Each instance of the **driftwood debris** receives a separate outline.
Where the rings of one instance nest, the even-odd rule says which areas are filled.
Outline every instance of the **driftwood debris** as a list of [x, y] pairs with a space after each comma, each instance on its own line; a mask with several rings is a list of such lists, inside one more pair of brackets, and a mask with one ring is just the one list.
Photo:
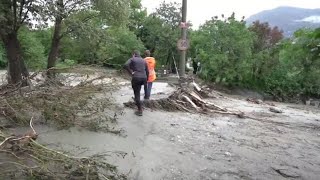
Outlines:
[[[144, 105], [146, 108], [155, 109], [160, 109], [173, 112], [176, 111], [195, 112], [193, 111], [202, 112], [206, 112], [212, 110], [221, 110], [220, 107], [216, 106], [213, 104], [207, 103], [198, 95], [195, 92], [191, 91], [191, 92], [182, 88], [180, 88], [172, 94], [167, 98], [160, 99], [156, 100], [152, 100], [144, 101]], [[135, 102], [131, 101], [123, 104], [127, 107], [134, 108], [136, 107]]]
[[10, 149], [14, 151], [15, 151], [21, 148], [21, 147], [25, 147], [25, 146], [29, 145], [30, 142], [36, 140], [38, 136], [38, 134], [35, 130], [33, 126], [33, 118], [31, 118], [30, 122], [29, 126], [30, 124], [31, 131], [28, 132], [23, 135], [17, 135], [19, 136], [12, 135], [14, 136], [6, 137], [0, 144], [0, 149]]
[[[244, 112], [236, 112], [230, 111], [211, 102], [209, 102], [200, 94], [206, 93], [194, 82], [190, 85], [192, 86], [180, 87], [167, 98], [160, 99], [154, 100], [150, 100], [144, 101], [144, 107], [149, 108], [155, 110], [163, 110], [171, 112], [180, 111], [192, 113], [201, 113], [203, 114], [216, 113], [232, 115], [235, 115], [241, 118], [244, 118]], [[136, 108], [135, 102], [131, 101], [123, 104], [130, 108]]]

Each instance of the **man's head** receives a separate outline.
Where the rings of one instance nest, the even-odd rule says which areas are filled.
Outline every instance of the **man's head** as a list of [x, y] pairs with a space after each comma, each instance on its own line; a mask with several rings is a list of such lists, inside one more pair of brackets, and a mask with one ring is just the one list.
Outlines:
[[140, 56], [140, 51], [136, 50], [133, 51], [133, 56], [138, 57]]
[[146, 57], [150, 57], [151, 55], [151, 54], [150, 50], [146, 50], [144, 54], [145, 54]]

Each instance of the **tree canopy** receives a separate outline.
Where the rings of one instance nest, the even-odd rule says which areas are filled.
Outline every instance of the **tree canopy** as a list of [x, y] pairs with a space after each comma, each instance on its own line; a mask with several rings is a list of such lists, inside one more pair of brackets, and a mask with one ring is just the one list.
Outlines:
[[[10, 82], [14, 84], [20, 82], [28, 73], [27, 69], [35, 70], [49, 68], [56, 66], [75, 64], [121, 65], [129, 58], [132, 51], [136, 49], [143, 51], [149, 48], [159, 64], [173, 66], [173, 59], [179, 59], [179, 52], [176, 47], [176, 43], [181, 34], [179, 26], [181, 19], [181, 4], [161, 2], [154, 12], [148, 13], [139, 0], [54, 0], [50, 1], [40, 0], [11, 0], [0, 2], [0, 67], [4, 68], [8, 67]], [[201, 62], [199, 76], [205, 80], [229, 86], [239, 86], [267, 92], [282, 100], [298, 96], [320, 96], [319, 68], [320, 64], [320, 29], [300, 29], [290, 38], [285, 38], [280, 28], [271, 26], [266, 22], [254, 22], [248, 26], [244, 20], [237, 20], [234, 13], [228, 17], [224, 15], [220, 17], [215, 16], [197, 29], [189, 28], [188, 35], [191, 45], [187, 55], [192, 59]]]

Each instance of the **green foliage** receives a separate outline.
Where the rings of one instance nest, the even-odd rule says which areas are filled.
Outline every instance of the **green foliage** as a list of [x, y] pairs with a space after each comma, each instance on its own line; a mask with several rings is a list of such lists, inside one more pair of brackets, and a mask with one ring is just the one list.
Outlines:
[[5, 68], [7, 64], [7, 60], [5, 50], [2, 42], [0, 42], [0, 68]]
[[45, 48], [37, 38], [36, 34], [25, 27], [20, 28], [18, 39], [19, 38], [21, 45], [22, 52], [23, 58], [29, 68], [35, 70], [42, 69], [45, 67], [46, 61], [45, 52]]
[[302, 77], [299, 74], [295, 68], [291, 68], [290, 65], [293, 65], [287, 62], [280, 62], [278, 65], [273, 67], [272, 72], [268, 76], [264, 77], [264, 82], [263, 86], [264, 90], [275, 96], [280, 98], [293, 97], [299, 94], [301, 94], [301, 85], [298, 83], [300, 82]]
[[48, 28], [46, 29], [41, 29], [33, 31], [34, 35], [39, 42], [43, 45], [44, 49], [45, 58], [46, 57], [47, 57], [49, 53], [51, 46], [51, 41], [53, 30], [52, 28]]
[[88, 10], [89, 11], [82, 11], [71, 15], [64, 21], [64, 25], [66, 29], [64, 31], [70, 33], [66, 33], [61, 41], [60, 50], [60, 56], [59, 56], [61, 60], [68, 59], [73, 60], [79, 63], [89, 64], [96, 63], [97, 57], [95, 53], [93, 53], [97, 51], [100, 41], [104, 40], [107, 41], [103, 35], [103, 28], [104, 22], [101, 21], [97, 12]]
[[[189, 30], [188, 34], [191, 45], [187, 56], [201, 61], [201, 69], [200, 76], [206, 80], [227, 85], [242, 86], [268, 92], [283, 99], [297, 96], [320, 96], [320, 33], [320, 28], [315, 30], [303, 29], [297, 31], [292, 39], [283, 39], [283, 32], [277, 27], [270, 27], [268, 23], [254, 22], [250, 27], [246, 27], [244, 20], [237, 21], [234, 13], [229, 17], [220, 19], [215, 17], [208, 21], [197, 30]], [[136, 49], [142, 51], [149, 48], [159, 64], [173, 65], [173, 56], [178, 60], [179, 55], [175, 45], [181, 34], [179, 26], [181, 19], [181, 5], [177, 3], [170, 3], [162, 2], [155, 12], [148, 15], [146, 10], [141, 4], [141, 0], [77, 0], [69, 1], [62, 7], [63, 11], [57, 7], [56, 1], [37, 1], [37, 7], [29, 4], [22, 7], [23, 13], [27, 18], [24, 23], [36, 22], [41, 25], [45, 25], [48, 19], [52, 21], [60, 14], [62, 18], [61, 31], [58, 37], [61, 38], [59, 49], [57, 67], [68, 67], [77, 63], [86, 64], [123, 64], [131, 55], [132, 51]], [[22, 56], [29, 68], [36, 69], [44, 68], [52, 45], [51, 41], [54, 28], [31, 30], [24, 26], [13, 26], [12, 12], [7, 10], [11, 3], [1, 2], [0, 11], [0, 22], [5, 25], [0, 28], [0, 34], [5, 35], [22, 27], [19, 31], [19, 38], [22, 49]], [[4, 47], [0, 43], [0, 68], [7, 65]], [[34, 16], [30, 17], [27, 11], [34, 12]], [[21, 20], [20, 16], [15, 20]]]
[[279, 65], [274, 70], [267, 78], [266, 87], [274, 94], [284, 97], [288, 96], [291, 97], [299, 95], [310, 96], [320, 96], [320, 81], [319, 79], [320, 75], [320, 71], [318, 67], [320, 67], [320, 38], [318, 37], [319, 29], [313, 30], [305, 30], [301, 29], [295, 33], [295, 38], [291, 41], [284, 41], [280, 48], [279, 61]]
[[[180, 19], [180, 9], [177, 4], [162, 4], [160, 9], [168, 9], [164, 13], [159, 10], [155, 13], [147, 17], [146, 11], [141, 5], [141, 0], [130, 0], [129, 22], [126, 29], [124, 26], [115, 26], [114, 23], [108, 23], [105, 19], [105, 13], [97, 14], [96, 11], [80, 11], [69, 16], [64, 22], [66, 28], [64, 31], [70, 32], [62, 40], [60, 55], [61, 60], [66, 59], [74, 60], [80, 63], [89, 64], [100, 64], [104, 63], [117, 64], [122, 64], [130, 57], [133, 50], [136, 49], [143, 51], [145, 47], [152, 50], [159, 61], [167, 62], [168, 60], [172, 60], [172, 54], [176, 53], [176, 42], [180, 34], [180, 30], [178, 26]], [[167, 17], [166, 13], [175, 15], [173, 18]], [[102, 1], [98, 2], [95, 3], [103, 3]]]
[[176, 49], [176, 43], [179, 38], [180, 34], [180, 30], [176, 27], [173, 27], [168, 24], [165, 24], [163, 20], [156, 16], [150, 16], [145, 20], [144, 31], [145, 35], [142, 39], [148, 49], [151, 49], [158, 62], [162, 64], [166, 64], [171, 61], [172, 61], [172, 55], [177, 52]]
[[73, 60], [67, 59], [65, 59], [65, 60], [61, 62], [60, 60], [59, 64], [58, 62], [56, 66], [58, 68], [64, 69], [62, 68], [68, 68], [73, 66], [77, 64], [77, 62]]
[[110, 37], [110, 41], [103, 43], [101, 47], [99, 48], [98, 53], [98, 59], [104, 62], [104, 63], [119, 64], [123, 64], [130, 58], [132, 53], [134, 50], [138, 50], [143, 51], [145, 48], [143, 44], [140, 40], [138, 40], [135, 34], [127, 29], [128, 28], [123, 28], [119, 27], [121, 28], [111, 28], [106, 31], [108, 37], [109, 36]]
[[[21, 27], [23, 28], [20, 28], [18, 36], [20, 43], [22, 53], [22, 57], [26, 63], [28, 68], [35, 70], [43, 69], [45, 67], [47, 54], [50, 48], [51, 42], [50, 37], [51, 39], [51, 30], [30, 30], [26, 27]], [[5, 68], [7, 65], [7, 59], [4, 47], [2, 41], [0, 44], [0, 68]]]
[[[39, 4], [41, 0], [40, 0], [20, 1], [7, 0], [3, 1], [0, 1], [0, 36], [5, 37], [6, 35], [16, 33], [23, 24], [31, 25], [37, 21], [33, 21], [36, 20], [37, 12], [39, 10], [39, 6], [36, 5]], [[34, 14], [31, 17], [30, 14]]]
[[192, 46], [194, 46], [196, 54], [201, 61], [202, 67], [201, 75], [204, 79], [228, 85], [242, 85], [250, 76], [252, 61], [253, 36], [246, 27], [244, 22], [235, 21], [234, 14], [232, 16], [224, 20], [220, 20], [216, 18], [206, 22], [198, 31], [194, 33], [194, 37], [192, 37]]
[[256, 22], [247, 29], [242, 21], [235, 21], [234, 14], [225, 20], [220, 20], [216, 17], [211, 20], [206, 22], [198, 31], [192, 32], [191, 51], [191, 56], [202, 61], [201, 77], [207, 80], [228, 85], [245, 86], [251, 88], [256, 88], [270, 93], [283, 100], [290, 98], [305, 96], [320, 96], [320, 71], [318, 67], [320, 66], [320, 33], [320, 29], [312, 30], [300, 30], [296, 32], [293, 39], [282, 40], [283, 36], [282, 31], [275, 27], [271, 28], [267, 23]]
[[276, 27], [271, 28], [267, 22], [263, 23], [256, 21], [248, 28], [253, 34], [254, 39], [253, 58], [252, 77], [251, 82], [251, 86], [256, 86], [260, 88], [264, 88], [265, 84], [265, 77], [269, 75], [272, 71], [273, 67], [276, 67], [279, 63], [279, 57], [278, 59], [279, 50], [277, 45], [283, 38], [283, 32]]
[[147, 16], [147, 12], [146, 8], [143, 7], [141, 3], [141, 0], [130, 0], [130, 14], [128, 26], [130, 31], [134, 31], [137, 36], [141, 35], [141, 30], [143, 27], [143, 23], [144, 21]]
[[320, 67], [320, 28], [315, 30], [302, 29], [296, 32], [293, 39], [282, 40], [283, 36], [282, 31], [275, 27], [271, 28], [267, 23], [256, 22], [248, 28], [246, 28], [243, 21], [235, 21], [234, 14], [230, 17], [220, 21], [217, 16], [211, 20], [206, 22], [199, 30], [191, 33], [191, 46], [190, 53], [193, 58], [200, 59], [202, 66], [200, 76], [206, 80], [227, 85], [243, 86], [258, 89], [269, 93], [282, 100], [304, 96], [320, 96], [320, 71], [318, 67]]
[[107, 25], [120, 26], [124, 26], [128, 23], [130, 14], [130, 0], [94, 0], [93, 3], [94, 10], [96, 10], [101, 13], [100, 14], [102, 19]]
[[[86, 64], [102, 64], [106, 63], [115, 64], [121, 64], [125, 62], [131, 55], [132, 51], [136, 49], [140, 50], [144, 50], [144, 46], [140, 40], [136, 37], [135, 33], [131, 31], [127, 28], [122, 26], [106, 26], [104, 21], [101, 20], [99, 15], [89, 19], [85, 22], [81, 20], [89, 14], [95, 15], [95, 12], [89, 11], [83, 11], [68, 18], [73, 22], [72, 26], [69, 25], [71, 32], [66, 36], [62, 39], [61, 52], [60, 56], [61, 60], [68, 59], [73, 60], [79, 63]], [[77, 21], [82, 21], [82, 23], [77, 23]]]
[[142, 27], [139, 31], [138, 36], [143, 42], [147, 49], [151, 50], [151, 51], [156, 59], [158, 64], [164, 64], [173, 65], [173, 56], [177, 56], [178, 52], [176, 48], [176, 43], [180, 36], [181, 31], [179, 27], [179, 23], [181, 20], [181, 5], [176, 3], [170, 3], [162, 2], [159, 8], [157, 8], [155, 13], [150, 14], [149, 16], [144, 19]]
[[157, 16], [168, 25], [172, 27], [178, 27], [182, 17], [181, 15], [182, 13], [181, 7], [183, 6], [181, 4], [174, 2], [166, 3], [164, 0], [160, 5], [160, 7], [156, 9], [156, 11], [155, 15]]

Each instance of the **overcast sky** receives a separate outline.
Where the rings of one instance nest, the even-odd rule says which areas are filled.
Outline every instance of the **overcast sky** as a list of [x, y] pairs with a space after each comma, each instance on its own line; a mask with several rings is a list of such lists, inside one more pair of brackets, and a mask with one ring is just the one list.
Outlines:
[[[233, 12], [235, 12], [237, 18], [241, 18], [243, 16], [248, 17], [261, 11], [275, 8], [281, 6], [289, 6], [307, 8], [320, 8], [320, 0], [188, 0], [188, 20], [191, 20], [195, 27], [196, 27], [212, 17], [217, 15], [219, 16], [222, 14], [229, 15]], [[142, 0], [143, 6], [147, 8], [149, 13], [154, 11], [155, 8], [158, 7], [162, 0]], [[166, 2], [177, 2], [181, 3], [183, 0], [166, 0]]]

